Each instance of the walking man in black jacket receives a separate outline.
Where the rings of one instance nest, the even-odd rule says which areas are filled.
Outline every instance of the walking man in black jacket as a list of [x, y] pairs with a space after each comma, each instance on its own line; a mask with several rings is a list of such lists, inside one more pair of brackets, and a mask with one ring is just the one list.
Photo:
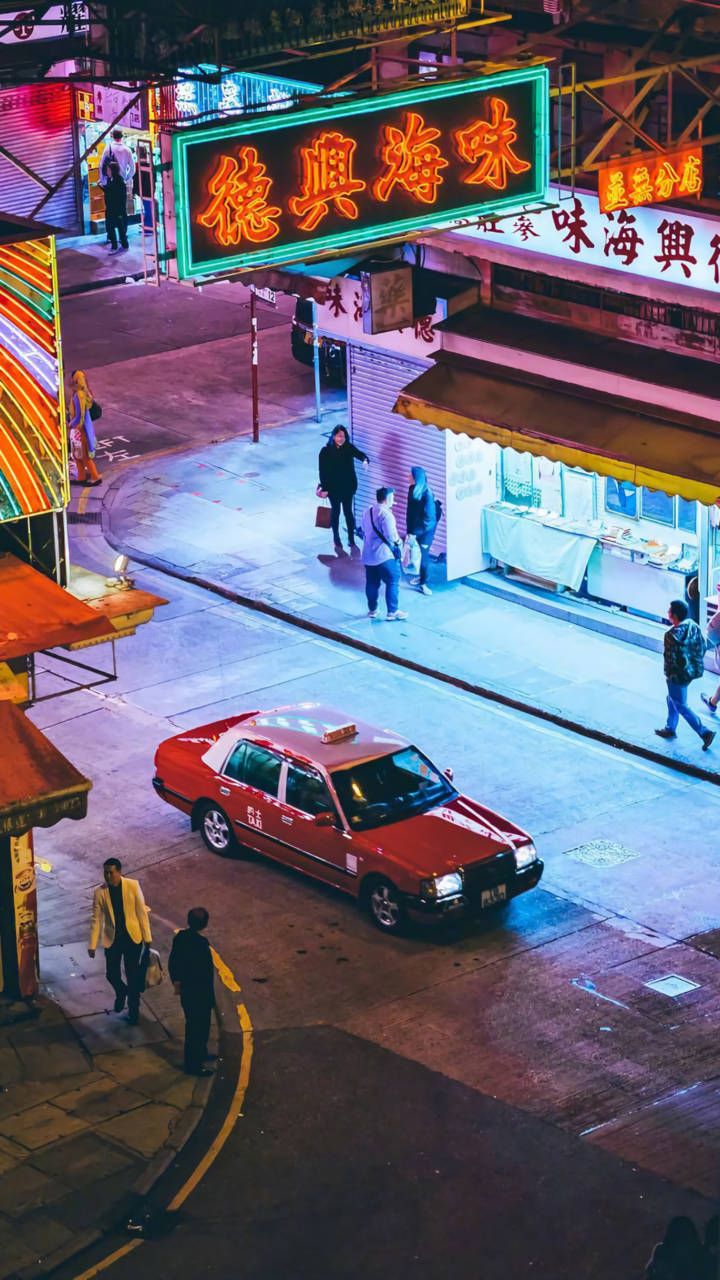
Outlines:
[[210, 1056], [207, 1049], [211, 1015], [214, 1004], [214, 968], [209, 942], [204, 935], [209, 919], [208, 911], [200, 906], [189, 910], [187, 920], [188, 928], [175, 934], [169, 960], [169, 973], [176, 992], [180, 997], [186, 1020], [184, 1070], [188, 1074], [206, 1077], [212, 1073], [205, 1065]]

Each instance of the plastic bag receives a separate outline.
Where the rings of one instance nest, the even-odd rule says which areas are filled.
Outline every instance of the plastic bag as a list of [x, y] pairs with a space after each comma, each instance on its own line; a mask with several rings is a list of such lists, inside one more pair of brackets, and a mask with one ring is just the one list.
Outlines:
[[415, 575], [419, 573], [421, 561], [421, 549], [417, 539], [414, 535], [408, 534], [405, 538], [403, 543], [401, 561], [402, 567], [404, 572], [409, 575]]
[[156, 950], [146, 944], [140, 958], [140, 989], [145, 990], [157, 986], [163, 981], [164, 973], [159, 954]]

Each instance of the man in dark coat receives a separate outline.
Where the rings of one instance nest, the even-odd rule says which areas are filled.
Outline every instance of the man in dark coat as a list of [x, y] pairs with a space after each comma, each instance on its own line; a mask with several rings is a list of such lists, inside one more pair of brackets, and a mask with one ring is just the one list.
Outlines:
[[176, 992], [180, 997], [186, 1021], [184, 1069], [187, 1074], [208, 1077], [212, 1072], [204, 1065], [210, 1057], [207, 1048], [211, 1015], [214, 1004], [214, 968], [209, 942], [204, 935], [209, 919], [208, 911], [200, 906], [189, 910], [187, 920], [188, 928], [175, 934], [169, 960], [169, 973]]
[[679, 716], [682, 716], [703, 741], [703, 751], [709, 748], [715, 737], [715, 732], [704, 727], [696, 713], [688, 706], [687, 697], [690, 683], [704, 675], [705, 640], [698, 624], [688, 617], [688, 608], [683, 600], [672, 600], [668, 614], [669, 625], [664, 638], [664, 671], [667, 683], [667, 701], [668, 715], [665, 727], [655, 730], [656, 735], [664, 739], [675, 739]]
[[341, 507], [345, 517], [351, 554], [359, 555], [355, 540], [356, 528], [353, 511], [353, 499], [358, 486], [354, 463], [356, 459], [367, 465], [369, 457], [351, 443], [347, 430], [344, 426], [337, 426], [328, 442], [319, 453], [319, 477], [318, 496], [328, 497], [331, 505], [331, 524], [336, 554], [345, 554], [339, 531], [339, 523]]
[[[106, 213], [106, 229], [111, 245], [111, 254], [120, 252], [129, 248], [127, 233], [127, 189], [126, 184], [121, 175], [119, 166], [116, 160], [111, 159], [107, 167], [107, 178], [104, 189]], [[118, 246], [118, 234], [121, 239]]]

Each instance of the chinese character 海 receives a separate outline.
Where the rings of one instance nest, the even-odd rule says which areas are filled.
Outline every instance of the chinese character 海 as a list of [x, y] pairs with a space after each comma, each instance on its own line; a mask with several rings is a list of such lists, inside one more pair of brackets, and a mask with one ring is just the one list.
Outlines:
[[584, 215], [584, 207], [576, 196], [573, 200], [572, 211], [566, 209], [552, 210], [552, 215], [555, 226], [558, 231], [568, 231], [563, 238], [563, 242], [569, 242], [571, 252], [579, 254], [582, 246], [592, 249], [594, 245], [586, 233], [587, 221]]
[[362, 296], [360, 291], [355, 290], [353, 297], [353, 320], [358, 323], [362, 317]]
[[527, 215], [520, 215], [514, 222], [512, 230], [517, 235], [525, 242], [532, 236], [538, 239], [539, 235], [533, 228], [532, 218]]
[[312, 231], [327, 214], [332, 204], [337, 212], [354, 221], [358, 216], [358, 208], [352, 196], [365, 189], [366, 183], [352, 176], [352, 162], [357, 143], [352, 139], [344, 137], [338, 133], [325, 131], [316, 138], [310, 146], [301, 148], [303, 168], [302, 195], [290, 197], [289, 208], [293, 215], [301, 219], [299, 223], [300, 229]]
[[673, 262], [679, 262], [686, 278], [690, 278], [691, 272], [689, 264], [696, 264], [697, 260], [690, 252], [694, 232], [692, 227], [677, 220], [669, 221], [666, 217], [658, 227], [658, 232], [661, 238], [661, 253], [655, 256], [655, 260], [663, 263], [662, 272], [666, 271]]
[[[604, 253], [607, 258], [612, 254], [622, 259], [626, 266], [631, 265], [639, 255], [639, 248], [644, 242], [635, 226], [636, 220], [635, 215], [622, 208], [618, 215], [618, 230], [612, 235], [612, 228], [605, 228], [605, 240]], [[614, 222], [614, 215], [611, 213], [607, 215], [610, 220]]]
[[387, 201], [396, 185], [403, 188], [418, 201], [428, 204], [435, 203], [438, 188], [443, 181], [441, 170], [448, 167], [448, 161], [444, 159], [435, 141], [440, 135], [440, 130], [426, 126], [422, 116], [410, 111], [406, 116], [404, 130], [387, 124], [384, 128], [385, 141], [382, 150], [382, 160], [386, 168], [382, 175], [376, 181], [373, 189], [375, 197], [381, 201]]
[[244, 239], [258, 243], [273, 239], [280, 232], [276, 220], [281, 214], [280, 208], [268, 204], [267, 197], [272, 181], [266, 174], [265, 165], [259, 161], [257, 150], [249, 145], [238, 149], [237, 157], [222, 156], [218, 167], [208, 183], [208, 190], [212, 198], [207, 206], [198, 216], [197, 221], [202, 225], [213, 230], [216, 238], [223, 246], [238, 245]]
[[509, 172], [515, 175], [531, 170], [530, 162], [520, 159], [511, 148], [517, 140], [517, 122], [509, 116], [507, 103], [502, 99], [493, 96], [490, 101], [491, 119], [474, 121], [471, 125], [454, 133], [460, 157], [477, 168], [463, 179], [466, 183], [488, 185], [497, 190], [504, 190], [507, 186]]

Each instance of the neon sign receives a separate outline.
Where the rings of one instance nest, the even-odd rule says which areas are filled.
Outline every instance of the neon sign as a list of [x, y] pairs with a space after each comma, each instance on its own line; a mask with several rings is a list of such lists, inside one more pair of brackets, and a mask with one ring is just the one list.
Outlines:
[[330, 105], [214, 125], [185, 128], [172, 136], [179, 275], [184, 278], [291, 260], [363, 245], [438, 225], [501, 212], [543, 198], [548, 179], [547, 70], [535, 67], [488, 76], [428, 85], [387, 95], [342, 102], [342, 120], [335, 125]]
[[0, 522], [63, 508], [68, 499], [68, 487], [64, 408], [62, 397], [57, 298], [57, 279], [54, 241], [51, 237], [0, 246]]
[[703, 187], [703, 152], [701, 147], [691, 146], [678, 151], [646, 155], [625, 161], [611, 162], [598, 170], [598, 187], [601, 213], [614, 213], [624, 209], [682, 199], [692, 196], [699, 197]]

